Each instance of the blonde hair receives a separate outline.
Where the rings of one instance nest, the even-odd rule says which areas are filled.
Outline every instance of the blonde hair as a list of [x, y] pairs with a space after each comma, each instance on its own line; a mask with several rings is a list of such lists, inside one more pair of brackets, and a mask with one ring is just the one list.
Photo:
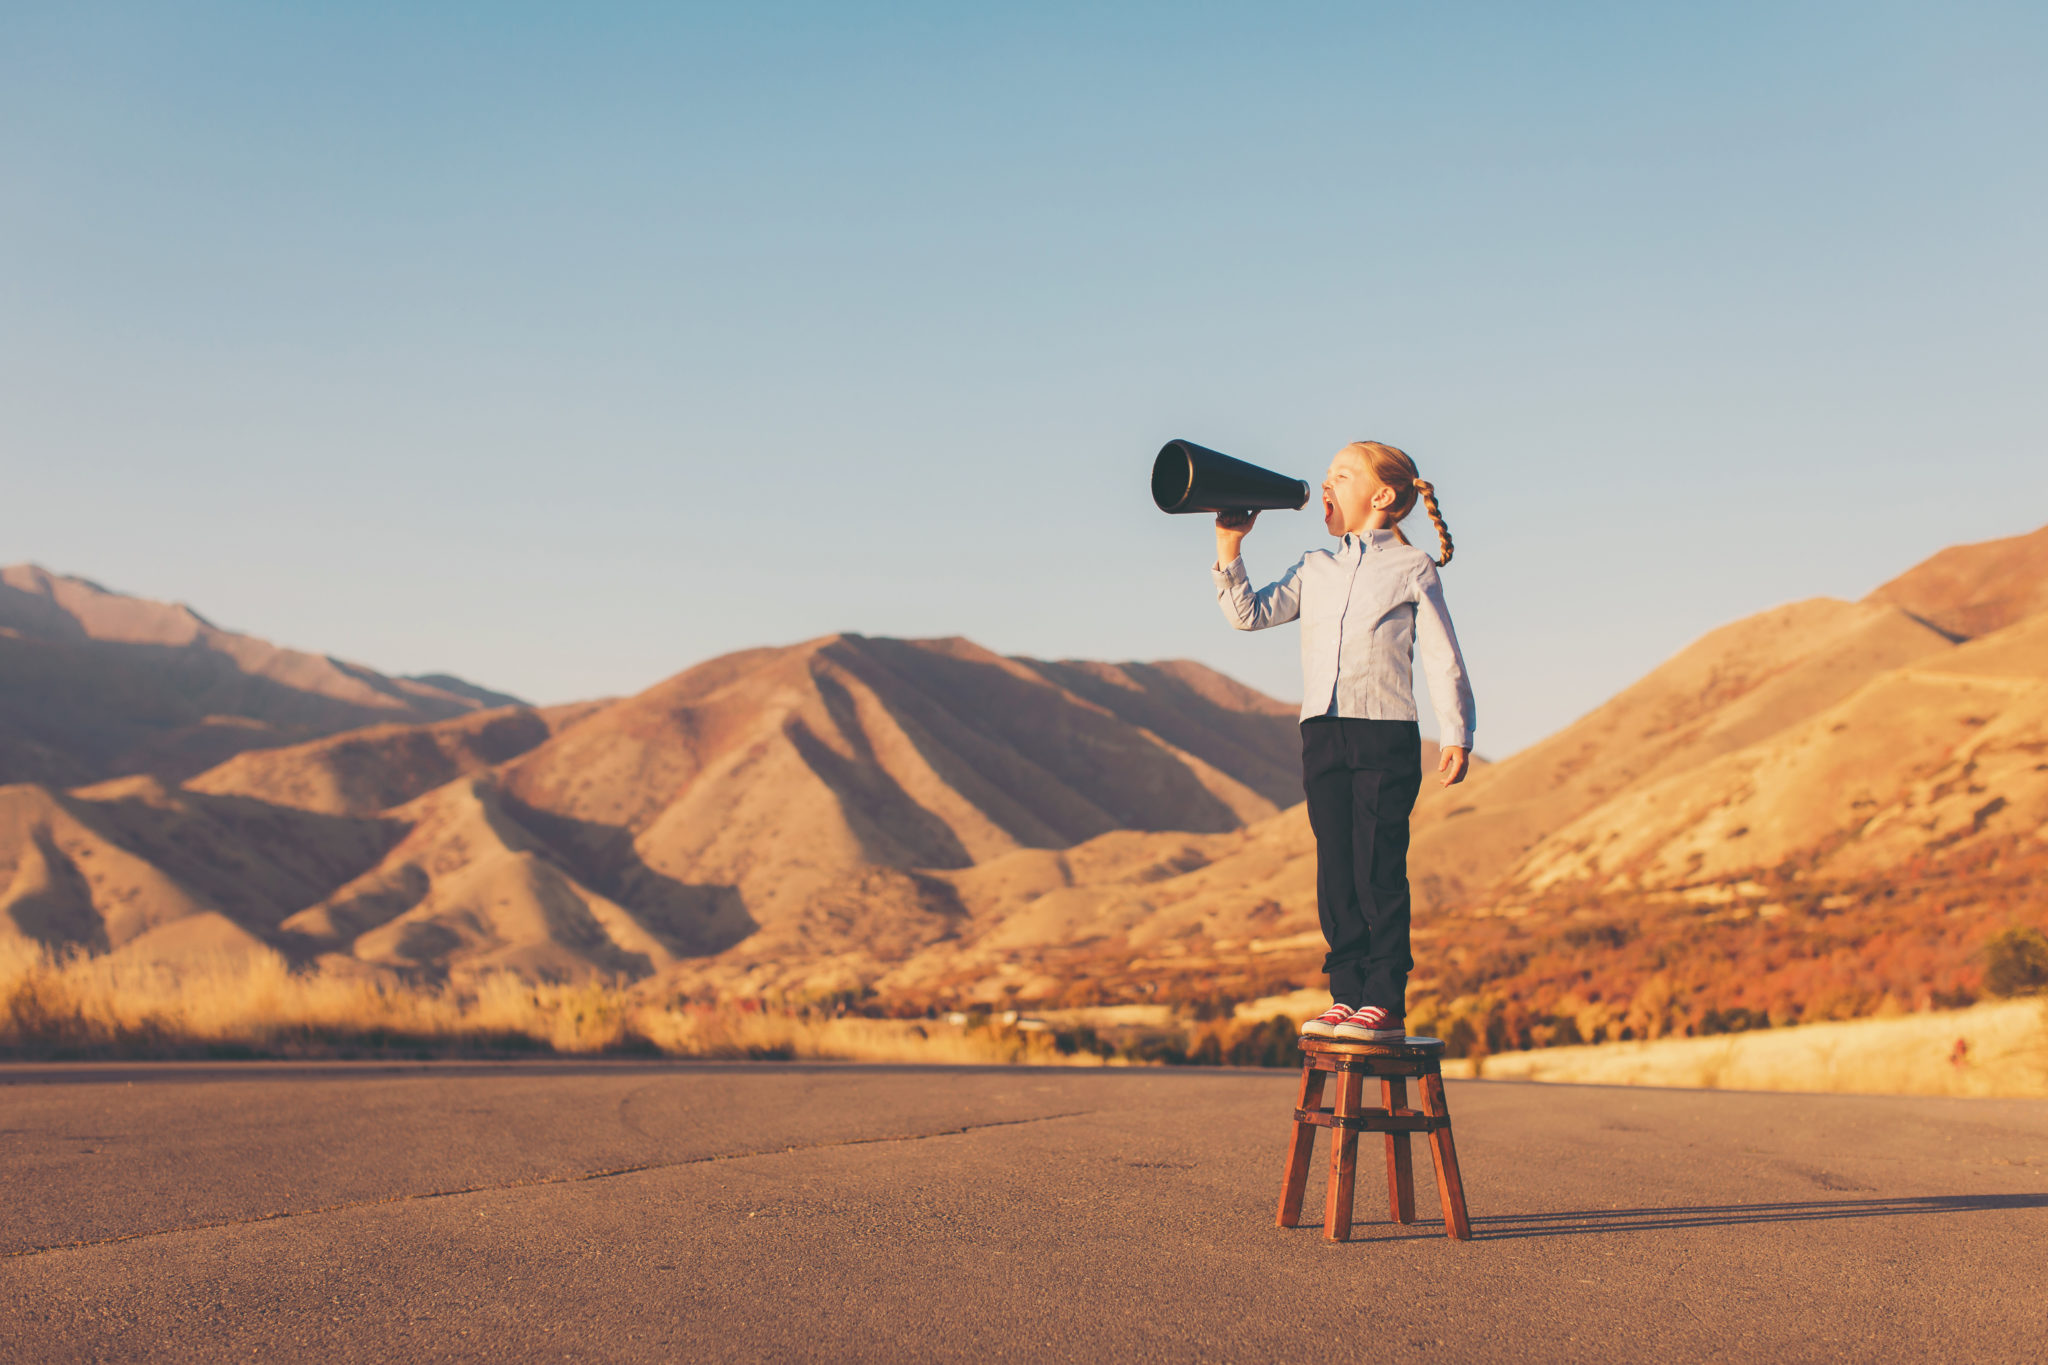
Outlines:
[[[1453, 541], [1442, 516], [1434, 485], [1419, 477], [1413, 460], [1398, 448], [1375, 441], [1355, 441], [1345, 448], [1348, 452], [1355, 453], [1377, 480], [1393, 490], [1396, 497], [1388, 510], [1397, 524], [1412, 511], [1419, 496], [1437, 533], [1442, 555], [1433, 561], [1440, 567], [1448, 564], [1454, 555]], [[1404, 544], [1409, 542], [1397, 525], [1395, 529]]]

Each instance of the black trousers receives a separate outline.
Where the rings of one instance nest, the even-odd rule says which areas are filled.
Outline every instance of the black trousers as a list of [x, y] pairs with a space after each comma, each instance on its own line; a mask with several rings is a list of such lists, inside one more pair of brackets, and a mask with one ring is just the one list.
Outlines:
[[1419, 728], [1415, 722], [1319, 717], [1302, 722], [1304, 784], [1309, 816], [1316, 842], [1319, 917], [1328, 950], [1324, 965], [1335, 1001], [1357, 1007], [1376, 1005], [1398, 1014], [1404, 1013], [1406, 981], [1414, 965], [1410, 950], [1410, 890], [1407, 875], [1409, 820], [1421, 783]]

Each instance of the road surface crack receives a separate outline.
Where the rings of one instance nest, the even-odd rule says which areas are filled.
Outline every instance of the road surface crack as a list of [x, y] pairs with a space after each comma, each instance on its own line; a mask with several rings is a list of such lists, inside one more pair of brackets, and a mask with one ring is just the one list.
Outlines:
[[1083, 1116], [1095, 1111], [1083, 1110], [1019, 1118], [970, 1123], [933, 1131], [856, 1137], [725, 1152], [561, 1174], [535, 1176], [511, 1180], [337, 1202], [332, 1204], [124, 1233], [106, 1237], [54, 1243], [0, 1251], [0, 1259], [24, 1258], [56, 1251], [102, 1247], [132, 1241], [384, 1206], [507, 1190], [587, 1182], [673, 1168], [839, 1148], [921, 1141], [961, 1135], [984, 1130], [1027, 1125]]

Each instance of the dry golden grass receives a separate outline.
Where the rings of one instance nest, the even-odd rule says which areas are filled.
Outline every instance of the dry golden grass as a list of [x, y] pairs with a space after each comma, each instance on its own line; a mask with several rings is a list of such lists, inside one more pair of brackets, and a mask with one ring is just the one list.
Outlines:
[[[606, 985], [536, 985], [502, 974], [440, 989], [404, 985], [387, 976], [296, 972], [270, 954], [166, 964], [112, 957], [54, 959], [31, 945], [0, 941], [0, 1056], [111, 1057], [607, 1054], [719, 1059], [826, 1059], [904, 1063], [1093, 1065], [1183, 1061], [1289, 1065], [1294, 1055], [1288, 1021], [1322, 999], [1311, 991], [1242, 1006], [1236, 1019], [1197, 1024], [1163, 1010], [1074, 1012], [1088, 1020], [1053, 1017], [1035, 1031], [977, 1015], [971, 1023], [864, 1018], [789, 1001], [781, 1006], [676, 1004]], [[1649, 1042], [1554, 1048], [1446, 1062], [1446, 1074], [1559, 1082], [1765, 1090], [1990, 1096], [2048, 1096], [2048, 1002], [2018, 999], [1968, 1009]], [[1095, 1037], [1097, 1027], [1137, 1029], [1118, 1045]], [[1075, 1047], [1071, 1027], [1086, 1022], [1086, 1042]]]
[[175, 966], [110, 957], [57, 959], [18, 941], [0, 943], [0, 1055], [77, 1057], [303, 1056], [478, 1053], [632, 1054], [704, 1058], [830, 1059], [951, 1064], [1104, 1064], [1097, 1054], [1061, 1054], [1053, 1037], [984, 1021], [970, 1026], [832, 1015], [800, 1007], [701, 1006], [653, 1001], [616, 987], [535, 985], [507, 976], [488, 976], [465, 986], [423, 990], [376, 976], [294, 972], [274, 955], [190, 961]]
[[[2023, 1097], [2048, 1096], [2048, 1001], [2023, 999], [1981, 1004], [1971, 1008], [1779, 1028], [1705, 1037], [1558, 1047], [1445, 1060], [1446, 1076], [1570, 1083], [1815, 1092]], [[1328, 1002], [1328, 992], [1310, 989], [1239, 1005], [1238, 1018], [1249, 1021], [1277, 1014], [1304, 1019]]]
[[1709, 1037], [1566, 1047], [1491, 1055], [1476, 1066], [1485, 1078], [1600, 1084], [1816, 1092], [2022, 1097], [2048, 1096], [2048, 1002], [2012, 999], [1965, 1009], [1777, 1028]]

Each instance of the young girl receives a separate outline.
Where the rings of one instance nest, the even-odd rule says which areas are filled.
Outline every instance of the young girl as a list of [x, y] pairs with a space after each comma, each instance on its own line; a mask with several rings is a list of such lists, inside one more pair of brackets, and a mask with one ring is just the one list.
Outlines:
[[[1317, 893], [1333, 1004], [1303, 1027], [1304, 1034], [1359, 1040], [1399, 1039], [1405, 1036], [1405, 986], [1410, 969], [1410, 895], [1406, 869], [1410, 814], [1421, 784], [1420, 741], [1412, 684], [1413, 652], [1419, 648], [1440, 728], [1440, 779], [1447, 787], [1465, 776], [1475, 720], [1473, 697], [1437, 573], [1454, 551], [1434, 490], [1403, 451], [1377, 442], [1355, 442], [1336, 453], [1321, 489], [1325, 527], [1342, 545], [1308, 552], [1271, 586], [1251, 590], [1239, 548], [1258, 515], [1222, 513], [1216, 519], [1218, 553], [1213, 575], [1223, 613], [1235, 628], [1249, 631], [1302, 620], [1304, 787], [1317, 850]], [[1440, 560], [1412, 547], [1398, 527], [1420, 496], [1437, 531]]]

